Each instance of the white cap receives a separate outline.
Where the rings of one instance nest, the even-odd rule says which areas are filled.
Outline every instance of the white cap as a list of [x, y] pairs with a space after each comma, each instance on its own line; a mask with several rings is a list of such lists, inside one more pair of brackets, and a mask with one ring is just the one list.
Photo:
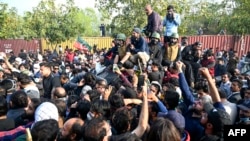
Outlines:
[[15, 60], [19, 65], [22, 64], [22, 59], [20, 57], [16, 57], [18, 58], [15, 58]]

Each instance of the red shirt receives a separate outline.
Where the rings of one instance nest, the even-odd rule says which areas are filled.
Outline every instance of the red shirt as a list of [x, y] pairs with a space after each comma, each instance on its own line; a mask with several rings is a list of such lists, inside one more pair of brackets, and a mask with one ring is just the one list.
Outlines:
[[170, 82], [168, 81], [172, 78], [176, 78], [179, 79], [179, 78], [178, 74], [172, 73], [168, 71], [166, 71], [163, 79], [163, 83], [165, 83]]
[[[208, 67], [208, 66], [211, 68], [208, 68], [210, 74], [213, 78], [215, 72], [214, 68], [215, 62], [215, 60], [213, 56], [212, 56], [208, 59], [203, 59], [201, 62], [202, 67]], [[208, 65], [212, 65], [212, 67], [210, 66]]]
[[73, 62], [74, 57], [74, 53], [72, 52], [70, 52], [66, 54], [66, 61]]

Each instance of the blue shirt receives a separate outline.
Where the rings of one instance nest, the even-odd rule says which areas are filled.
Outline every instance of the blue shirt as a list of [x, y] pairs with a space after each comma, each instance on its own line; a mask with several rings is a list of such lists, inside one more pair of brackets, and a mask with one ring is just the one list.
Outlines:
[[167, 20], [166, 17], [164, 18], [163, 23], [163, 27], [164, 25], [166, 29], [164, 35], [165, 36], [170, 36], [174, 33], [178, 33], [178, 27], [181, 23], [181, 19], [179, 14], [175, 13], [174, 14], [174, 20], [172, 21]]
[[131, 44], [133, 44], [135, 48], [135, 49], [132, 50], [133, 53], [137, 54], [139, 52], [147, 52], [145, 53], [149, 54], [149, 51], [148, 44], [145, 39], [141, 36], [137, 39], [135, 39], [131, 38]]

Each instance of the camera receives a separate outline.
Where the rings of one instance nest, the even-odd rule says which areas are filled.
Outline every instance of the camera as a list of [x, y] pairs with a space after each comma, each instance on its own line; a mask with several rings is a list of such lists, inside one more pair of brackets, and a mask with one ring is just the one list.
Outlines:
[[142, 29], [142, 33], [146, 35], [147, 36], [151, 35], [149, 34], [151, 33], [147, 30], [147, 26], [146, 26]]

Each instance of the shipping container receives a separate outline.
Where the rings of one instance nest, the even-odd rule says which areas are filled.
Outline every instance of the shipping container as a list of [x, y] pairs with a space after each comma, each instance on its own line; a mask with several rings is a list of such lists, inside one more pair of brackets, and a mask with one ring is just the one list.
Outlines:
[[[238, 56], [241, 56], [245, 54], [249, 51], [250, 51], [250, 35], [244, 36], [222, 35], [203, 35], [201, 36], [187, 36], [188, 38], [188, 42], [189, 44], [193, 44], [194, 42], [198, 41], [202, 42], [203, 46], [201, 47], [204, 49], [213, 48], [214, 50], [219, 47], [219, 50], [228, 50], [231, 48], [237, 52]], [[44, 39], [39, 40], [39, 39], [27, 41], [28, 40], [18, 39], [8, 39], [6, 40], [0, 40], [0, 51], [8, 53], [12, 50], [16, 55], [21, 51], [19, 50], [24, 49], [28, 52], [35, 52], [38, 50], [44, 51], [42, 50], [47, 49], [51, 50], [56, 49], [58, 52], [58, 46], [61, 45], [64, 49], [67, 45], [70, 48], [74, 49], [73, 45], [75, 41], [76, 40], [70, 40], [57, 44], [51, 44], [47, 43]], [[110, 48], [113, 38], [109, 37], [83, 37], [83, 38], [90, 46], [97, 45], [97, 49]]]
[[216, 47], [217, 48], [219, 48], [219, 50], [225, 50], [227, 51], [232, 48], [235, 52], [236, 51], [238, 56], [241, 56], [247, 53], [250, 49], [250, 35], [245, 36], [241, 36], [223, 35], [205, 35], [201, 36], [188, 36], [189, 44], [191, 44], [197, 41], [200, 41], [202, 44], [202, 48], [205, 49], [213, 48], [215, 52]]
[[13, 51], [15, 55], [18, 55], [19, 54], [21, 49], [26, 50], [26, 52], [36, 52], [41, 50], [41, 44], [40, 40], [29, 40], [29, 41], [21, 39], [7, 39], [5, 40], [0, 40], [0, 51], [3, 52], [7, 53], [7, 54], [12, 51]]

